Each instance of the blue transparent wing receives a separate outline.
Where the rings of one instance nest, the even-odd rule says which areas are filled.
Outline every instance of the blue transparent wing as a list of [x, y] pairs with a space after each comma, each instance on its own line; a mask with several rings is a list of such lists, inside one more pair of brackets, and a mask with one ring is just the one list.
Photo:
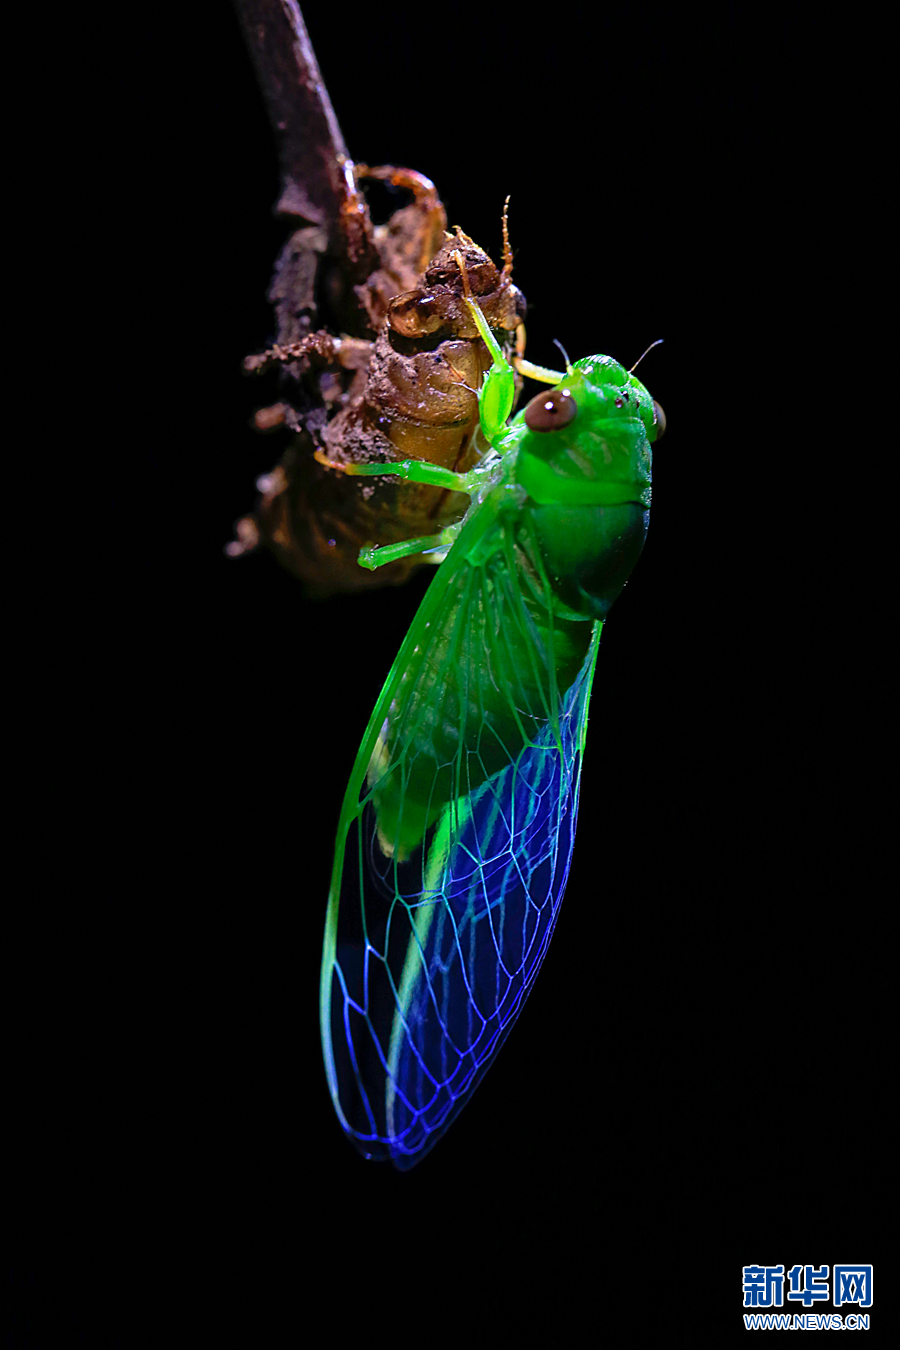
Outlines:
[[569, 872], [577, 816], [582, 737], [591, 672], [587, 667], [565, 698], [560, 717], [560, 738], [549, 726], [513, 763], [485, 783], [462, 812], [434, 890], [418, 902], [414, 914], [415, 936], [409, 948], [392, 1029], [387, 1090], [387, 1116], [390, 1148], [397, 1166], [409, 1166], [433, 1145], [459, 1112], [489, 1066], [518, 1015], [543, 960], [554, 929]]
[[[453, 767], [460, 790], [429, 824], [418, 847], [404, 858], [386, 849], [376, 810], [377, 774], [361, 786], [346, 838], [333, 957], [324, 963], [323, 1038], [333, 1097], [344, 1129], [366, 1156], [391, 1158], [397, 1168], [409, 1168], [429, 1150], [455, 1118], [490, 1065], [525, 1001], [549, 944], [565, 888], [573, 846], [588, 702], [599, 637], [597, 624], [582, 664], [567, 690], [559, 690], [549, 716], [534, 721], [522, 747], [494, 772], [480, 778], [465, 765], [490, 757], [469, 706], [465, 745]], [[527, 691], [509, 689], [507, 697], [519, 709], [527, 699]], [[456, 666], [447, 678], [463, 685], [464, 677]]]

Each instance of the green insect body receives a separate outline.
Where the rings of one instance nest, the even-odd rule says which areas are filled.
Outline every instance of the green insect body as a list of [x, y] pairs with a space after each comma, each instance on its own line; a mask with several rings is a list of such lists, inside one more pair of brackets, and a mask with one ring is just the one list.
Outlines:
[[[480, 421], [490, 451], [465, 476], [419, 462], [354, 467], [357, 474], [392, 473], [470, 494], [469, 510], [442, 538], [448, 552], [418, 611], [373, 712], [354, 766], [341, 811], [327, 916], [321, 982], [322, 1039], [329, 1088], [342, 1126], [362, 1153], [408, 1168], [423, 1156], [455, 1118], [492, 1060], [528, 994], [552, 933], [570, 867], [590, 690], [602, 622], [640, 554], [648, 525], [652, 444], [663, 428], [661, 412], [639, 380], [608, 356], [581, 359], [507, 425], [514, 376], [476, 304], [468, 302], [494, 361], [479, 395]], [[415, 539], [360, 557], [370, 567], [422, 545]]]

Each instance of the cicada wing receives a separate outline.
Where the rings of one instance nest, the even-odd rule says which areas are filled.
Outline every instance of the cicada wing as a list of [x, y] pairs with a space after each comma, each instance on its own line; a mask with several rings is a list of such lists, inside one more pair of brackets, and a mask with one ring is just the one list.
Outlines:
[[[447, 1129], [485, 1073], [519, 1013], [545, 955], [565, 889], [574, 838], [587, 710], [599, 635], [598, 625], [568, 689], [541, 692], [545, 713], [515, 751], [487, 775], [472, 770], [491, 758], [478, 712], [484, 700], [470, 686], [474, 669], [490, 681], [491, 665], [482, 649], [478, 662], [451, 661], [432, 700], [445, 696], [447, 685], [466, 686], [465, 697], [448, 701], [461, 721], [453, 763], [434, 757], [432, 779], [424, 789], [413, 744], [422, 731], [421, 717], [400, 718], [400, 733], [382, 767], [376, 745], [365, 780], [352, 783], [342, 822], [344, 833], [339, 885], [333, 893], [323, 969], [322, 1012], [326, 1064], [335, 1105], [347, 1133], [366, 1156], [390, 1157], [401, 1170], [414, 1165]], [[445, 657], [447, 630], [473, 632], [476, 603], [486, 631], [498, 634], [516, 621], [502, 586], [491, 588], [486, 620], [483, 590], [466, 598], [465, 567], [443, 587], [435, 580], [442, 599], [427, 623], [440, 654], [418, 641], [420, 679], [432, 678], [438, 654]], [[434, 803], [418, 843], [406, 850], [386, 839], [383, 800], [393, 772], [405, 774], [392, 827], [399, 840], [410, 816], [403, 790]], [[402, 668], [396, 689], [387, 686], [374, 720], [402, 699], [415, 704], [414, 688], [403, 688]], [[519, 713], [529, 692], [508, 687], [505, 695]]]
[[393, 1159], [399, 1168], [411, 1166], [437, 1141], [465, 1104], [505, 1040], [533, 984], [553, 932], [568, 877], [576, 826], [583, 738], [594, 658], [589, 657], [579, 678], [564, 698], [559, 718], [559, 737], [551, 725], [505, 769], [491, 777], [465, 804], [448, 806], [435, 834], [448, 836], [436, 844], [442, 865], [433, 888], [416, 906], [392, 1026], [385, 1111]]

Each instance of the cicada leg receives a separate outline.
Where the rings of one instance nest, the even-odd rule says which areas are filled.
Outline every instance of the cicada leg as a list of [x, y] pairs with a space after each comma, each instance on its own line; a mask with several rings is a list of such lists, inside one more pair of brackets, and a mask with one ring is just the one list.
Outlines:
[[344, 463], [330, 459], [321, 449], [315, 449], [314, 457], [318, 463], [351, 476], [393, 476], [402, 480], [425, 484], [456, 492], [469, 492], [476, 479], [472, 474], [461, 474], [426, 461], [404, 460], [387, 463]]
[[433, 562], [440, 563], [461, 529], [461, 522], [446, 528], [437, 535], [426, 536], [394, 544], [379, 547], [369, 546], [361, 549], [358, 558], [359, 565], [374, 572], [379, 567], [407, 556], [420, 553], [433, 555]]
[[466, 269], [461, 253], [457, 251], [455, 255], [463, 280], [465, 302], [480, 334], [492, 357], [492, 364], [485, 377], [479, 396], [479, 412], [482, 431], [490, 445], [504, 429], [512, 408], [515, 396], [515, 375], [477, 303], [472, 296]]
[[565, 378], [565, 372], [558, 372], [535, 364], [517, 355], [514, 361], [517, 372], [521, 375], [543, 383], [555, 385]]
[[428, 178], [414, 170], [386, 165], [373, 167], [363, 164], [355, 164], [354, 171], [356, 180], [377, 179], [390, 182], [393, 186], [407, 189], [413, 193], [415, 204], [421, 216], [421, 223], [415, 233], [418, 241], [418, 257], [415, 265], [416, 271], [423, 273], [440, 247], [446, 226], [446, 215], [434, 184]]
[[372, 343], [360, 339], [336, 338], [324, 330], [319, 330], [291, 343], [284, 345], [275, 344], [264, 352], [246, 357], [243, 363], [245, 374], [261, 374], [274, 365], [289, 364], [314, 354], [323, 364], [337, 366], [352, 370], [363, 368], [371, 355]]

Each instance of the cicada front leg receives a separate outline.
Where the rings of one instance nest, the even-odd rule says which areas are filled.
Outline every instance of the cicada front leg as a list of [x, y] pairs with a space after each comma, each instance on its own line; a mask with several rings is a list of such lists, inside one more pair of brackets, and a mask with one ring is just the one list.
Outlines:
[[372, 343], [364, 339], [336, 338], [324, 330], [319, 330], [293, 342], [284, 345], [276, 344], [261, 353], [246, 357], [243, 363], [244, 372], [248, 374], [261, 374], [273, 366], [286, 365], [310, 356], [315, 356], [323, 366], [338, 366], [348, 370], [364, 369], [368, 364], [372, 349]]

